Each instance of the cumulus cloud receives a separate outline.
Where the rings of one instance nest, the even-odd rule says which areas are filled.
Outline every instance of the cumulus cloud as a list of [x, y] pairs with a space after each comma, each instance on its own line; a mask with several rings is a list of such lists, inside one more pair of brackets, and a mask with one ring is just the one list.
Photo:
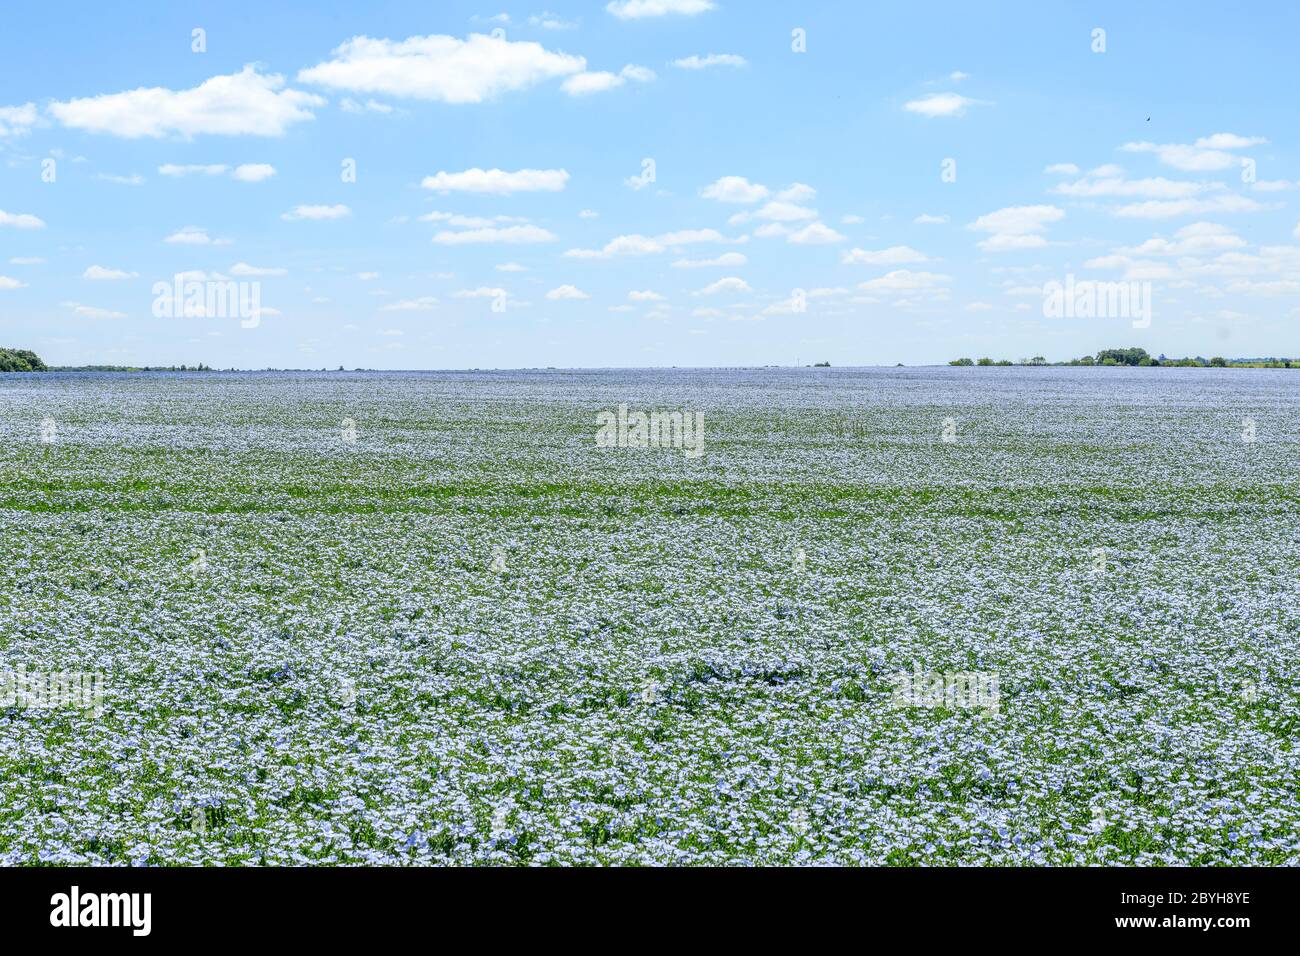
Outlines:
[[1183, 199], [1163, 201], [1156, 200], [1119, 206], [1113, 210], [1115, 216], [1122, 218], [1153, 219], [1170, 218], [1188, 215], [1212, 215], [1222, 213], [1239, 213], [1265, 211], [1269, 207], [1247, 197], [1230, 194], [1220, 194], [1208, 198], [1200, 199]]
[[0, 290], [10, 290], [25, 287], [27, 284], [11, 277], [0, 275]]
[[695, 15], [715, 9], [714, 0], [611, 0], [606, 7], [607, 11], [621, 19], [637, 19], [670, 15]]
[[565, 258], [604, 259], [620, 256], [636, 256], [660, 253], [665, 250], [664, 244], [656, 239], [636, 234], [619, 236], [608, 242], [600, 250], [586, 249], [570, 249], [564, 253]]
[[467, 289], [459, 290], [452, 294], [454, 298], [495, 298], [508, 296], [508, 292], [502, 288], [479, 287], [474, 289]]
[[600, 249], [570, 249], [563, 254], [568, 258], [605, 259], [621, 256], [640, 256], [660, 253], [671, 247], [702, 243], [720, 243], [740, 241], [729, 239], [714, 229], [677, 230], [653, 237], [636, 234], [618, 236]]
[[174, 135], [189, 139], [196, 135], [237, 135], [280, 136], [293, 124], [315, 118], [311, 108], [325, 104], [323, 97], [285, 88], [282, 75], [262, 74], [251, 64], [238, 73], [212, 77], [196, 87], [180, 91], [154, 87], [51, 103], [48, 110], [63, 126], [130, 139]]
[[0, 138], [25, 135], [38, 121], [37, 109], [32, 102], [18, 106], [0, 107]]
[[122, 280], [138, 277], [138, 273], [104, 267], [97, 265], [92, 265], [83, 272], [82, 278], [87, 280], [102, 281]]
[[212, 240], [204, 228], [195, 226], [186, 226], [166, 237], [163, 241], [170, 244], [193, 245], [204, 245], [213, 244]]
[[579, 96], [602, 92], [622, 86], [629, 80], [640, 82], [648, 82], [656, 79], [656, 74], [648, 68], [628, 64], [617, 74], [603, 71], [585, 72], [570, 76], [561, 85], [562, 89], [571, 96]]
[[701, 190], [701, 195], [705, 198], [727, 203], [750, 204], [758, 202], [770, 196], [767, 187], [749, 182], [744, 176], [724, 176]]
[[908, 102], [903, 105], [905, 110], [929, 117], [937, 117], [958, 116], [962, 115], [967, 107], [982, 102], [959, 94], [948, 92], [931, 94]]
[[747, 65], [746, 59], [742, 56], [734, 54], [715, 54], [711, 53], [704, 56], [694, 55], [672, 61], [673, 66], [680, 69], [693, 70], [701, 70], [719, 66], [738, 67], [743, 67]]
[[751, 287], [743, 279], [736, 277], [725, 277], [693, 293], [695, 295], [713, 295], [725, 292], [743, 293], [752, 291]]
[[951, 280], [951, 276], [922, 271], [916, 272], [909, 270], [894, 270], [881, 277], [858, 284], [858, 288], [864, 292], [897, 293], [914, 292], [933, 289], [942, 286]]
[[438, 300], [433, 297], [421, 297], [413, 299], [406, 299], [387, 304], [381, 308], [381, 311], [390, 312], [431, 311], [438, 305]]
[[242, 164], [234, 169], [231, 176], [236, 180], [244, 182], [260, 182], [275, 175], [276, 171], [274, 167], [268, 164]]
[[914, 218], [913, 222], [917, 224], [940, 224], [947, 223], [950, 218], [946, 215], [941, 215], [921, 214]]
[[990, 233], [990, 237], [977, 243], [981, 249], [992, 252], [1030, 249], [1046, 245], [1046, 240], [1041, 234], [1048, 225], [1064, 218], [1064, 211], [1052, 205], [1032, 205], [1007, 207], [979, 217], [967, 226], [968, 229]]
[[71, 309], [77, 315], [82, 317], [96, 319], [119, 318], [127, 318], [126, 313], [83, 304], [75, 302], [62, 302], [63, 306]]
[[1223, 183], [1180, 180], [1170, 180], [1160, 177], [1130, 180], [1116, 176], [1104, 178], [1083, 178], [1077, 181], [1058, 184], [1052, 191], [1058, 194], [1076, 198], [1123, 197], [1165, 199], [1186, 197], [1223, 188]]
[[472, 34], [465, 40], [445, 35], [414, 36], [402, 41], [356, 36], [334, 49], [330, 60], [299, 72], [297, 80], [334, 89], [461, 104], [484, 102], [505, 93], [526, 89], [545, 81], [584, 72], [587, 64], [583, 57], [548, 51], [537, 42], [508, 40], [483, 34]]
[[30, 214], [11, 214], [0, 208], [0, 226], [9, 226], [22, 229], [38, 229], [43, 228], [47, 225], [42, 219]]
[[1193, 256], [1220, 252], [1245, 247], [1248, 243], [1226, 226], [1209, 222], [1197, 222], [1176, 231], [1172, 239], [1157, 236], [1147, 240], [1137, 246], [1118, 250], [1125, 256]]
[[191, 175], [203, 175], [214, 176], [224, 174], [229, 167], [223, 164], [188, 164], [184, 165], [170, 164], [164, 164], [158, 167], [158, 174], [170, 177], [181, 177]]
[[264, 277], [283, 276], [287, 274], [288, 269], [277, 267], [257, 267], [244, 262], [240, 262], [231, 267], [230, 271], [232, 275], [248, 277]]
[[433, 176], [425, 176], [421, 183], [422, 188], [446, 193], [455, 191], [504, 195], [518, 192], [563, 191], [570, 176], [565, 169], [523, 169], [512, 172], [494, 168], [487, 170], [476, 167], [458, 173], [440, 172]]
[[557, 237], [546, 229], [533, 225], [516, 225], [512, 226], [479, 228], [461, 231], [441, 231], [432, 236], [432, 242], [442, 245], [458, 245], [491, 243], [522, 244], [554, 241]]
[[551, 290], [546, 293], [546, 298], [553, 301], [560, 300], [583, 300], [591, 298], [589, 295], [571, 284], [566, 284]]
[[298, 205], [280, 217], [286, 221], [293, 221], [308, 220], [312, 221], [331, 220], [346, 218], [352, 214], [348, 206], [341, 204], [333, 205]]
[[1119, 148], [1126, 152], [1155, 154], [1161, 163], [1187, 172], [1201, 172], [1225, 170], [1240, 165], [1241, 157], [1228, 151], [1266, 143], [1266, 139], [1258, 137], [1245, 137], [1230, 133], [1218, 133], [1199, 139], [1193, 144], [1157, 144], [1145, 141], [1126, 143]]
[[844, 241], [846, 237], [835, 230], [820, 222], [813, 222], [801, 229], [790, 233], [787, 237], [787, 242], [797, 244], [811, 245], [830, 244]]
[[704, 259], [679, 259], [671, 264], [676, 268], [697, 268], [741, 266], [747, 264], [747, 258], [744, 254], [736, 252], [728, 252], [714, 258]]
[[875, 251], [856, 248], [844, 253], [841, 260], [845, 264], [886, 265], [898, 265], [924, 262], [928, 261], [928, 256], [910, 247], [903, 245], [898, 245]]

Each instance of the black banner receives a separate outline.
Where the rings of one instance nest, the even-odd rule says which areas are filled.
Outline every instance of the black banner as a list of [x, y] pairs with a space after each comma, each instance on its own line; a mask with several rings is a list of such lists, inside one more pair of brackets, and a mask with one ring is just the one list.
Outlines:
[[1295, 869], [1053, 869], [783, 869], [568, 870], [552, 869], [18, 869], [0, 870], [0, 917], [10, 945], [35, 937], [53, 940], [74, 933], [82, 940], [245, 942], [327, 942], [399, 940], [420, 926], [485, 927], [493, 939], [566, 934], [622, 937], [639, 925], [648, 939], [686, 920], [707, 937], [710, 926], [727, 940], [803, 932], [818, 935], [836, 927], [873, 939], [907, 926], [930, 943], [1054, 939], [1187, 939], [1193, 935], [1231, 945], [1244, 939], [1279, 938], [1291, 928], [1298, 881]]

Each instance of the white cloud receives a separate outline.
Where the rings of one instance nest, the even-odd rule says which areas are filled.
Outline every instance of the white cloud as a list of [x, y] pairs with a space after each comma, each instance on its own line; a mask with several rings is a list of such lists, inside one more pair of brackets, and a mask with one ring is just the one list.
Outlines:
[[696, 268], [740, 266], [747, 264], [747, 258], [744, 254], [736, 252], [729, 252], [712, 259], [679, 259], [671, 264], [676, 268]]
[[1114, 215], [1123, 218], [1151, 219], [1170, 218], [1187, 215], [1211, 215], [1221, 213], [1235, 213], [1263, 211], [1270, 208], [1250, 198], [1233, 194], [1222, 194], [1206, 199], [1186, 199], [1163, 201], [1154, 200], [1120, 206], [1113, 210]]
[[339, 104], [341, 110], [350, 113], [359, 113], [372, 112], [386, 115], [394, 113], [394, 108], [390, 105], [368, 98], [363, 104], [349, 97], [344, 97]]
[[584, 72], [587, 63], [583, 57], [551, 52], [536, 42], [515, 42], [482, 34], [471, 34], [465, 41], [448, 35], [414, 36], [402, 41], [356, 36], [332, 50], [332, 59], [298, 73], [298, 80], [337, 89], [462, 104], [490, 100], [503, 93], [522, 90], [548, 80]]
[[379, 278], [380, 272], [370, 271], [358, 273], [356, 277], [362, 281], [370, 281]]
[[348, 206], [341, 204], [335, 205], [298, 205], [288, 212], [282, 214], [281, 218], [286, 221], [310, 220], [315, 221], [348, 218], [352, 213]]
[[10, 264], [17, 265], [36, 265], [45, 264], [47, 260], [40, 257], [13, 257], [8, 260]]
[[700, 70], [718, 66], [743, 67], [747, 65], [746, 59], [742, 56], [734, 54], [715, 54], [711, 53], [704, 56], [694, 55], [672, 61], [673, 66], [681, 69], [692, 70]]
[[633, 256], [655, 254], [665, 251], [664, 244], [655, 239], [637, 234], [619, 236], [609, 242], [599, 250], [583, 249], [571, 249], [565, 252], [564, 256], [569, 258], [602, 259], [618, 256]]
[[414, 299], [406, 299], [391, 303], [382, 307], [381, 311], [389, 312], [408, 311], [432, 311], [439, 302], [435, 297], [421, 297]]
[[872, 251], [855, 248], [843, 254], [841, 261], [845, 264], [890, 265], [897, 265], [917, 263], [929, 261], [926, 255], [910, 247], [903, 245], [899, 245], [876, 251]]
[[713, 229], [678, 230], [653, 237], [648, 237], [637, 234], [618, 236], [600, 249], [570, 249], [563, 254], [568, 258], [606, 259], [618, 256], [636, 256], [662, 253], [669, 247], [693, 244], [734, 242]]
[[193, 174], [213, 176], [225, 173], [229, 167], [223, 164], [191, 164], [185, 165], [165, 164], [158, 167], [158, 173], [165, 176], [174, 177], [180, 177]]
[[950, 92], [933, 94], [914, 100], [909, 101], [903, 105], [905, 110], [929, 117], [959, 116], [963, 114], [967, 106], [980, 104], [980, 101]]
[[0, 275], [0, 290], [10, 290], [25, 287], [27, 284], [11, 277]]
[[572, 29], [578, 26], [577, 22], [564, 20], [557, 14], [546, 11], [539, 14], [530, 16], [528, 21], [530, 25], [550, 30], [565, 30]]
[[1256, 145], [1268, 144], [1268, 139], [1261, 137], [1245, 137], [1230, 133], [1217, 133], [1207, 137], [1200, 138], [1196, 141], [1195, 146], [1208, 149], [1241, 149]]
[[1040, 234], [1048, 225], [1064, 218], [1064, 211], [1052, 205], [1032, 205], [1007, 207], [982, 216], [968, 225], [968, 229], [990, 233], [990, 237], [977, 243], [980, 248], [989, 252], [1020, 250], [1046, 246], [1046, 241]]
[[88, 280], [105, 281], [129, 279], [138, 277], [138, 273], [104, 267], [97, 265], [92, 265], [83, 272], [82, 278]]
[[421, 181], [422, 188], [444, 192], [456, 191], [504, 195], [518, 192], [563, 191], [570, 176], [565, 169], [523, 169], [512, 172], [494, 168], [487, 170], [475, 167], [458, 173], [440, 172], [433, 176], [427, 176]]
[[997, 234], [1020, 234], [1037, 233], [1043, 231], [1046, 225], [1061, 220], [1065, 215], [1064, 211], [1052, 205], [1036, 205], [1007, 207], [979, 217], [966, 228]]
[[816, 197], [816, 189], [804, 183], [795, 183], [776, 194], [776, 198], [781, 201], [796, 203], [810, 200]]
[[586, 293], [574, 286], [566, 284], [551, 290], [545, 294], [548, 300], [585, 300], [591, 297]]
[[641, 291], [633, 290], [628, 293], [629, 300], [639, 302], [653, 302], [664, 301], [665, 297], [658, 293], [650, 290]]
[[0, 208], [0, 226], [10, 226], [22, 229], [36, 229], [45, 228], [46, 223], [34, 215], [28, 214], [11, 214]]
[[1219, 133], [1211, 136], [1198, 139], [1194, 145], [1180, 144], [1157, 144], [1149, 142], [1131, 142], [1119, 147], [1123, 152], [1154, 153], [1160, 162], [1184, 171], [1197, 172], [1224, 170], [1240, 165], [1242, 158], [1227, 151], [1268, 142], [1259, 137], [1244, 137], [1228, 133]]
[[33, 103], [28, 103], [20, 106], [0, 107], [0, 138], [11, 136], [25, 135], [38, 121], [37, 109]]
[[760, 201], [768, 197], [770, 191], [764, 186], [750, 182], [743, 176], [725, 176], [701, 190], [701, 195], [706, 198], [722, 202], [749, 204]]
[[62, 305], [72, 309], [75, 314], [87, 318], [97, 319], [114, 318], [127, 318], [126, 313], [86, 305], [75, 302], [63, 302]]
[[1079, 167], [1072, 163], [1058, 163], [1047, 166], [1044, 170], [1044, 174], [1055, 175], [1078, 175], [1080, 171]]
[[504, 296], [508, 296], [508, 292], [502, 288], [479, 287], [474, 289], [464, 289], [453, 293], [453, 297], [458, 298], [495, 298]]
[[1162, 177], [1156, 177], [1134, 180], [1112, 177], [1096, 179], [1086, 178], [1070, 183], [1062, 183], [1054, 187], [1052, 191], [1058, 194], [1078, 198], [1123, 197], [1137, 197], [1159, 199], [1183, 198], [1223, 188], [1222, 183], [1179, 180], [1169, 180]]
[[1276, 192], [1300, 189], [1300, 181], [1291, 181], [1283, 179], [1284, 180], [1259, 180], [1252, 184], [1251, 188], [1256, 191], [1263, 192]]
[[213, 242], [205, 229], [195, 226], [186, 226], [164, 239], [164, 242], [171, 244], [194, 245], [207, 245]]
[[527, 271], [526, 267], [514, 262], [507, 262], [495, 266], [496, 271], [511, 273], [523, 272]]
[[51, 103], [49, 110], [64, 126], [131, 139], [175, 135], [187, 138], [197, 135], [236, 135], [281, 136], [290, 125], [314, 118], [311, 108], [325, 104], [322, 97], [285, 88], [283, 76], [259, 73], [256, 67], [250, 64], [237, 74], [214, 76], [194, 88], [178, 91], [157, 87]]
[[139, 174], [125, 175], [120, 175], [104, 173], [98, 173], [95, 178], [105, 181], [123, 185], [141, 185], [145, 180]]
[[242, 182], [260, 182], [275, 175], [276, 171], [274, 167], [268, 164], [242, 164], [234, 169], [231, 177]]
[[879, 292], [888, 293], [911, 292], [931, 290], [952, 280], [950, 276], [921, 271], [915, 272], [908, 270], [894, 270], [881, 277], [861, 283], [857, 287], [864, 292]]
[[724, 292], [749, 292], [753, 290], [744, 280], [737, 277], [728, 277], [719, 280], [693, 293], [695, 295], [712, 295]]
[[571, 96], [579, 96], [602, 92], [622, 86], [629, 80], [640, 82], [648, 82], [654, 80], [656, 76], [653, 71], [647, 68], [628, 64], [619, 74], [602, 71], [579, 73], [569, 77], [561, 84], [563, 90]]
[[712, 229], [698, 229], [694, 230], [681, 230], [663, 234], [656, 237], [656, 241], [666, 246], [676, 246], [690, 244], [716, 242], [721, 243], [735, 240], [729, 240], [717, 231]]
[[579, 212], [579, 217], [583, 219], [592, 219], [599, 218], [599, 213], [589, 209], [584, 209]]
[[1032, 234], [1019, 235], [1015, 234], [996, 234], [977, 243], [978, 247], [987, 252], [1016, 251], [1041, 248], [1047, 245], [1046, 239], [1040, 235]]
[[820, 222], [813, 222], [802, 229], [792, 233], [787, 238], [788, 243], [814, 245], [837, 243], [844, 241], [847, 237]]
[[710, 0], [611, 0], [606, 7], [607, 11], [621, 19], [636, 19], [674, 14], [683, 15], [694, 15], [714, 9], [716, 5]]
[[[754, 218], [778, 222], [792, 222], [816, 219], [818, 214], [816, 209], [809, 208], [787, 200], [779, 199], [767, 203], [756, 212], [752, 214]], [[742, 213], [732, 217], [732, 223], [744, 222], [751, 215], [747, 213]]]
[[460, 228], [479, 228], [490, 227], [497, 223], [514, 222], [525, 222], [521, 218], [502, 215], [491, 217], [476, 217], [439, 211], [433, 211], [417, 217], [419, 222], [444, 222], [452, 226]]
[[1226, 226], [1208, 222], [1198, 222], [1177, 230], [1172, 240], [1161, 237], [1149, 239], [1135, 247], [1118, 250], [1124, 255], [1141, 256], [1192, 256], [1225, 251], [1245, 247], [1247, 243]]
[[269, 277], [286, 275], [288, 270], [284, 268], [274, 267], [257, 267], [241, 261], [230, 268], [231, 275], [250, 277]]
[[554, 241], [557, 237], [546, 229], [533, 225], [516, 225], [514, 226], [481, 228], [456, 232], [450, 231], [439, 232], [432, 237], [432, 242], [443, 245], [455, 245], [493, 243], [522, 244]]
[[929, 214], [921, 214], [914, 218], [913, 222], [917, 224], [942, 224], [949, 222], [949, 217], [946, 215], [937, 216]]

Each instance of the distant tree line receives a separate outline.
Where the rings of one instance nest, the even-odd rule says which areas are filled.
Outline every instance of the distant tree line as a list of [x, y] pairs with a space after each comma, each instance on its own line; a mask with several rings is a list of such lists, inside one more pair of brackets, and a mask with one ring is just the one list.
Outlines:
[[1049, 363], [1041, 356], [1020, 360], [1019, 364], [1004, 360], [958, 358], [947, 363], [952, 366], [1010, 366], [1014, 364], [1033, 366], [1055, 365], [1060, 366], [1202, 367], [1300, 368], [1300, 359], [1272, 358], [1226, 359], [1219, 356], [1209, 358], [1199, 357], [1169, 358], [1164, 355], [1152, 356], [1141, 348], [1103, 349], [1094, 355], [1087, 355], [1067, 362]]
[[33, 352], [28, 350], [0, 348], [0, 372], [44, 371], [48, 368], [43, 361]]

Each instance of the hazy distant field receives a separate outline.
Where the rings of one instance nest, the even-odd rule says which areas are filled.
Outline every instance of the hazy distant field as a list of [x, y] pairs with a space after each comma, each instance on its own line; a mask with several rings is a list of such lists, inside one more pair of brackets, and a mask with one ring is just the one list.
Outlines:
[[[1300, 374], [1266, 369], [946, 369], [380, 374], [0, 375], [0, 670], [103, 672], [102, 710], [0, 706], [0, 863], [558, 863], [1300, 863]], [[597, 414], [620, 407], [701, 414], [704, 449], [597, 447]], [[899, 704], [896, 673], [976, 674], [986, 696], [979, 706]]]

